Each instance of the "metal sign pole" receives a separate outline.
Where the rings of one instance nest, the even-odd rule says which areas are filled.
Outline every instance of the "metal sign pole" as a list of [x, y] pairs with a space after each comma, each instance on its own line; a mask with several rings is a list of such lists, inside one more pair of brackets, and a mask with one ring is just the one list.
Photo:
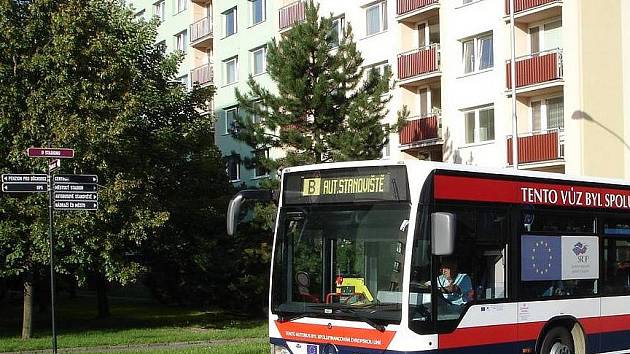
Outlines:
[[53, 354], [57, 354], [57, 339], [55, 317], [55, 286], [54, 255], [53, 223], [53, 207], [54, 203], [53, 184], [53, 172], [49, 171], [48, 175], [49, 183], [49, 229], [48, 229], [50, 248], [50, 276], [51, 298], [51, 309], [52, 331], [52, 342]]

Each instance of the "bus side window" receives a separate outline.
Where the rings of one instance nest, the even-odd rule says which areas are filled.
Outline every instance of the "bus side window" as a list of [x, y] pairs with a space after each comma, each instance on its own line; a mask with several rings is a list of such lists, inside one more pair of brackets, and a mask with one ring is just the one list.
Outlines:
[[604, 240], [604, 278], [603, 283], [605, 294], [630, 294], [630, 238], [606, 237]]

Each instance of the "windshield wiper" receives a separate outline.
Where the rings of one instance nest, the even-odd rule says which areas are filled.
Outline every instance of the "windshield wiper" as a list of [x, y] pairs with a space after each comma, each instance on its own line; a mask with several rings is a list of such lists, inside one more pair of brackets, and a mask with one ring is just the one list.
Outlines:
[[385, 326], [364, 315], [361, 311], [356, 311], [355, 309], [347, 308], [337, 308], [334, 313], [337, 314], [342, 313], [347, 314], [351, 314], [358, 319], [364, 322], [365, 322], [374, 328], [381, 332], [385, 332]]
[[322, 313], [319, 307], [313, 306], [306, 306], [306, 309], [303, 311], [278, 311], [279, 322], [283, 323], [291, 321], [310, 316], [315, 316], [319, 317]]

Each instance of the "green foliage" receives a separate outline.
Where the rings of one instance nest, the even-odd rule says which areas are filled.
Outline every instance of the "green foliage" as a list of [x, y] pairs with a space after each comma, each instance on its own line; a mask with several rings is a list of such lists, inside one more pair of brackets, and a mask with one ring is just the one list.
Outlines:
[[[165, 48], [156, 45], [157, 21], [134, 20], [132, 12], [115, 0], [34, 0], [29, 2], [5, 1], [0, 3], [0, 164], [1, 173], [45, 173], [46, 161], [27, 158], [24, 153], [29, 146], [74, 147], [76, 158], [62, 161], [62, 173], [86, 173], [99, 175], [99, 210], [95, 212], [56, 212], [57, 272], [75, 274], [82, 282], [93, 272], [104, 273], [108, 279], [122, 283], [134, 281], [156, 258], [167, 254], [177, 257], [187, 256], [201, 240], [221, 232], [217, 225], [223, 214], [216, 201], [231, 192], [219, 153], [212, 141], [212, 117], [200, 115], [198, 108], [204, 107], [214, 92], [214, 88], [196, 88], [190, 93], [174, 82], [181, 54], [165, 54]], [[2, 194], [0, 198], [0, 276], [34, 272], [48, 262], [46, 197], [41, 195], [13, 196]]]
[[[388, 93], [392, 85], [390, 69], [380, 76], [374, 69], [364, 73], [362, 58], [353, 39], [352, 29], [349, 25], [339, 39], [334, 30], [332, 17], [319, 18], [318, 7], [310, 0], [306, 6], [306, 20], [291, 27], [280, 41], [274, 40], [268, 44], [267, 71], [278, 87], [277, 95], [263, 87], [250, 77], [248, 82], [250, 93], [235, 91], [239, 104], [247, 114], [236, 123], [233, 135], [257, 150], [280, 147], [287, 155], [276, 160], [265, 158], [255, 158], [248, 162], [252, 165], [262, 166], [271, 171], [288, 166], [347, 160], [362, 160], [379, 158], [391, 132], [401, 125], [382, 125], [382, 120], [388, 112], [387, 105], [392, 97]], [[259, 117], [258, 122], [251, 120], [252, 115]], [[406, 118], [404, 113], [398, 122]], [[340, 43], [335, 47], [338, 38]]]

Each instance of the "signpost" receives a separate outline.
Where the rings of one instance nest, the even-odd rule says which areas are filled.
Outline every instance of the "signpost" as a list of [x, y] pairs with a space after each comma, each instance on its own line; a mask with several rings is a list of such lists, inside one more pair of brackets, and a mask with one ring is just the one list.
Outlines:
[[48, 165], [48, 174], [2, 174], [2, 192], [9, 193], [29, 193], [48, 192], [49, 198], [48, 208], [49, 212], [49, 224], [50, 260], [51, 294], [52, 340], [53, 353], [57, 354], [57, 340], [55, 316], [55, 291], [54, 268], [53, 210], [98, 210], [98, 198], [97, 189], [98, 177], [94, 175], [53, 175], [53, 172], [59, 169], [61, 164], [59, 158], [74, 158], [74, 150], [65, 148], [38, 148], [32, 147], [27, 150], [28, 156], [32, 158], [47, 158], [51, 159]]
[[65, 148], [38, 148], [32, 147], [27, 150], [28, 156], [32, 158], [41, 158], [39, 157], [48, 158], [57, 158], [55, 159], [64, 158], [74, 158], [74, 150]]

